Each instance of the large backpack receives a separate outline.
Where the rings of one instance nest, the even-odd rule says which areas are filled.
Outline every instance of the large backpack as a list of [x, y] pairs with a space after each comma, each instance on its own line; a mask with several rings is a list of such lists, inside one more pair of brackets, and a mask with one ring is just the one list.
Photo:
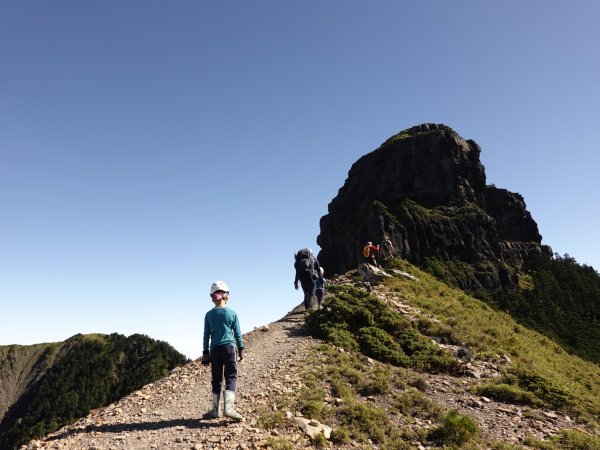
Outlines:
[[295, 260], [294, 267], [296, 270], [300, 279], [306, 280], [311, 279], [317, 279], [318, 275], [314, 266], [315, 258], [312, 254], [308, 249], [303, 249], [298, 251], [295, 255]]

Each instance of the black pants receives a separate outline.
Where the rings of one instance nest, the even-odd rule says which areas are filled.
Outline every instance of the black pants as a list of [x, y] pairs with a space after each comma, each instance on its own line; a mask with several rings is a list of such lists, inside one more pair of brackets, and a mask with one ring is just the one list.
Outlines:
[[229, 344], [218, 346], [211, 350], [210, 354], [211, 358], [212, 388], [212, 393], [221, 393], [223, 378], [225, 378], [225, 389], [236, 392], [237, 372], [236, 351], [233, 345]]
[[310, 309], [311, 299], [315, 292], [315, 282], [311, 279], [300, 279], [301, 286], [304, 293], [304, 305], [306, 310]]

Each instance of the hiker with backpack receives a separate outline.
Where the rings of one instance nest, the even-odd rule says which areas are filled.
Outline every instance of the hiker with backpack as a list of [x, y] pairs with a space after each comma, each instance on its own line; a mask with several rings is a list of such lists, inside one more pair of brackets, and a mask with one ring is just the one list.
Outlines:
[[234, 408], [237, 379], [237, 360], [241, 361], [244, 346], [238, 318], [236, 312], [226, 306], [229, 296], [229, 289], [226, 283], [222, 281], [215, 281], [210, 288], [210, 297], [214, 304], [213, 308], [206, 313], [204, 323], [203, 346], [203, 353], [200, 364], [206, 365], [211, 364], [212, 386], [212, 408], [204, 417], [212, 419], [220, 417], [221, 413], [220, 403], [222, 384], [225, 377], [224, 406], [224, 415], [237, 421], [244, 419]]
[[370, 263], [377, 267], [379, 267], [378, 262], [377, 264], [376, 253], [380, 250], [379, 245], [373, 245], [370, 241], [363, 247], [363, 251], [362, 253], [367, 263]]
[[320, 275], [320, 266], [316, 257], [313, 256], [311, 248], [307, 248], [298, 251], [294, 256], [295, 260], [294, 266], [295, 270], [294, 288], [298, 291], [298, 282], [300, 281], [304, 295], [304, 306], [306, 311], [308, 311], [310, 307], [312, 298], [315, 293], [315, 284]]
[[383, 241], [380, 247], [380, 260], [383, 267], [387, 267], [388, 262], [395, 254], [395, 250], [393, 245], [389, 237], [385, 236]]

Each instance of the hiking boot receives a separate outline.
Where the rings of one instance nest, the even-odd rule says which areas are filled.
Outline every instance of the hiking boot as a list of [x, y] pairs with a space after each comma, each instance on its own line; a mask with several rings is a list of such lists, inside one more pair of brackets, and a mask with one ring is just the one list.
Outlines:
[[235, 392], [228, 390], [224, 390], [224, 415], [229, 418], [234, 420], [239, 421], [243, 420], [243, 416], [237, 412], [234, 408], [235, 398]]
[[220, 392], [218, 393], [213, 393], [212, 396], [212, 409], [205, 414], [203, 418], [210, 419], [215, 419], [221, 416], [222, 414], [220, 402], [220, 398], [221, 396]]

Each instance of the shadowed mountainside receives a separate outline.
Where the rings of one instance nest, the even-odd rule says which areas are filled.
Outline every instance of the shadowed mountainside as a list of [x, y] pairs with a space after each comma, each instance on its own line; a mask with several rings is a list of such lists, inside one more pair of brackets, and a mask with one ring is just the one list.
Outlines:
[[103, 406], [146, 384], [164, 376], [176, 366], [185, 363], [186, 358], [166, 343], [141, 335], [123, 336], [115, 333], [110, 335], [77, 335], [61, 343], [20, 346], [15, 345], [0, 347], [0, 389], [2, 401], [2, 415], [0, 423], [0, 449], [10, 449], [34, 437], [44, 435], [88, 413], [91, 409]]

